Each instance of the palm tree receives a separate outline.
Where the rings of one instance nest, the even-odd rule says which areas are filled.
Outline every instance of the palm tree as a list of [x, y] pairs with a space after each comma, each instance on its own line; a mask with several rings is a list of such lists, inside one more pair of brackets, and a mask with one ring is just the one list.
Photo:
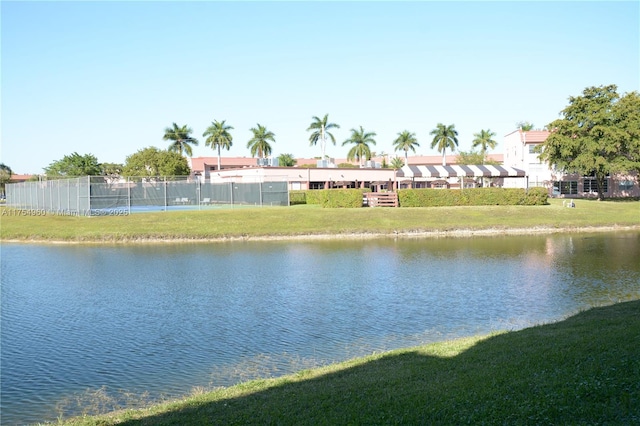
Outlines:
[[403, 167], [405, 164], [405, 162], [399, 157], [394, 157], [391, 162], [391, 167], [395, 169], [399, 169]]
[[437, 151], [442, 152], [443, 158], [443, 166], [447, 165], [446, 164], [446, 149], [450, 147], [453, 152], [458, 145], [458, 138], [457, 140], [458, 133], [455, 129], [455, 125], [450, 125], [446, 126], [442, 123], [438, 123], [436, 128], [430, 132], [430, 135], [434, 135], [431, 145], [431, 149], [437, 147]]
[[410, 150], [415, 153], [416, 151], [415, 147], [419, 147], [415, 134], [406, 130], [398, 134], [398, 138], [395, 139], [393, 143], [395, 151], [403, 150], [405, 153], [405, 164], [408, 164], [408, 151]]
[[172, 127], [165, 128], [165, 133], [162, 139], [172, 141], [167, 151], [177, 152], [182, 155], [183, 152], [189, 156], [192, 156], [192, 151], [191, 144], [198, 146], [198, 140], [190, 136], [193, 130], [186, 125], [180, 127], [174, 122]]
[[534, 124], [527, 121], [523, 121], [516, 123], [516, 125], [520, 130], [525, 131], [529, 131], [533, 130], [534, 126]]
[[482, 163], [483, 165], [485, 160], [486, 154], [488, 149], [494, 149], [498, 142], [492, 139], [496, 134], [489, 129], [483, 130], [479, 133], [474, 134], [475, 139], [472, 142], [472, 148], [480, 147], [480, 153], [482, 157]]
[[264, 126], [257, 124], [258, 126], [250, 129], [253, 133], [253, 137], [248, 141], [247, 146], [250, 150], [252, 157], [258, 156], [258, 158], [265, 158], [270, 155], [272, 150], [271, 146], [268, 141], [271, 141], [275, 143], [275, 134], [272, 132], [267, 130]]
[[307, 130], [308, 131], [313, 131], [309, 138], [310, 146], [315, 146], [319, 140], [321, 142], [322, 158], [323, 160], [325, 156], [326, 136], [328, 135], [335, 146], [336, 142], [332, 133], [327, 130], [335, 128], [338, 129], [341, 127], [337, 124], [328, 122], [328, 114], [324, 114], [326, 115], [321, 119], [316, 116], [311, 117], [313, 121]]
[[216, 119], [203, 133], [203, 137], [208, 136], [205, 142], [205, 146], [209, 146], [213, 149], [217, 149], [218, 163], [218, 170], [221, 170], [221, 147], [229, 151], [232, 144], [232, 137], [228, 130], [233, 130], [233, 127], [225, 124], [226, 119], [219, 123]]
[[370, 161], [371, 155], [369, 144], [373, 145], [377, 144], [374, 139], [376, 132], [365, 132], [362, 126], [360, 126], [360, 130], [353, 129], [349, 130], [352, 132], [350, 138], [346, 140], [342, 143], [342, 146], [349, 144], [355, 144], [348, 153], [347, 158], [350, 161], [356, 159], [362, 167], [362, 159], [365, 158]]
[[278, 162], [279, 166], [284, 167], [292, 167], [296, 164], [297, 160], [294, 158], [293, 154], [285, 153], [278, 155]]

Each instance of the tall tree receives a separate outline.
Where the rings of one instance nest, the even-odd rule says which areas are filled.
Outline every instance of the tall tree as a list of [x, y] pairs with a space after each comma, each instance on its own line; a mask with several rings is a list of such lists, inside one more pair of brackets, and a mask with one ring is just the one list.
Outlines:
[[336, 145], [336, 141], [334, 135], [328, 130], [333, 129], [338, 129], [341, 127], [337, 124], [328, 122], [328, 114], [324, 114], [326, 115], [321, 119], [316, 116], [312, 117], [312, 122], [307, 130], [308, 131], [313, 131], [309, 138], [310, 146], [315, 146], [319, 140], [321, 144], [322, 158], [323, 160], [325, 157], [326, 137], [329, 136], [333, 144]]
[[630, 171], [634, 170], [640, 172], [640, 92], [634, 91], [622, 96], [616, 106], [616, 112], [618, 116], [618, 124], [624, 132], [624, 144], [626, 148], [620, 153], [623, 155], [622, 162], [622, 168]]
[[489, 129], [485, 130], [482, 130], [478, 133], [473, 134], [474, 138], [472, 142], [472, 147], [475, 148], [480, 147], [480, 153], [482, 156], [482, 164], [484, 164], [488, 149], [494, 149], [498, 143], [492, 138], [497, 135]]
[[171, 152], [176, 152], [182, 155], [183, 151], [188, 156], [193, 156], [191, 144], [192, 145], [198, 146], [198, 140], [190, 135], [193, 130], [186, 125], [180, 127], [174, 122], [171, 127], [164, 128], [165, 133], [162, 139], [172, 141], [167, 149]]
[[124, 165], [119, 163], [102, 163], [101, 166], [101, 175], [103, 175], [111, 177], [116, 177], [120, 175], [124, 167]]
[[559, 169], [569, 173], [575, 173], [585, 176], [595, 176], [599, 200], [604, 198], [604, 181], [609, 174], [617, 172], [640, 171], [640, 97], [637, 92], [632, 92], [621, 97], [617, 92], [617, 85], [584, 88], [582, 96], [569, 98], [569, 105], [560, 112], [561, 117], [548, 125], [551, 133], [544, 143], [539, 146], [540, 158]]
[[396, 151], [404, 150], [405, 156], [405, 164], [408, 164], [408, 151], [410, 150], [415, 153], [416, 151], [415, 147], [419, 147], [419, 142], [418, 144], [415, 134], [406, 130], [402, 131], [404, 132], [399, 133], [397, 138], [393, 142], [395, 152]]
[[436, 128], [429, 133], [434, 136], [431, 144], [431, 148], [437, 148], [438, 151], [442, 153], [443, 159], [443, 166], [446, 166], [446, 149], [450, 148], [453, 152], [458, 145], [458, 138], [457, 140], [458, 133], [455, 129], [455, 125], [449, 125], [447, 126], [441, 123], [438, 123]]
[[101, 163], [101, 175], [105, 176], [106, 182], [111, 183], [118, 181], [121, 175], [124, 168], [124, 164], [114, 163]]
[[5, 194], [5, 185], [10, 182], [13, 172], [10, 167], [4, 164], [5, 163], [0, 163], [0, 190], [3, 195]]
[[456, 164], [461, 165], [470, 165], [485, 164], [484, 162], [485, 156], [477, 151], [472, 150], [468, 151], [459, 151], [456, 160]]
[[185, 176], [190, 174], [190, 169], [186, 158], [179, 153], [166, 150], [160, 150], [154, 147], [149, 147], [140, 150], [126, 158], [124, 167], [122, 171], [122, 175], [128, 177], [144, 177], [148, 178], [165, 177]]
[[203, 133], [203, 137], [208, 137], [205, 141], [205, 145], [217, 150], [218, 170], [221, 170], [221, 148], [229, 150], [232, 145], [232, 136], [228, 131], [233, 129], [233, 127], [225, 124], [225, 120], [219, 123], [216, 119]]
[[371, 154], [370, 145], [376, 145], [374, 138], [377, 134], [374, 132], [365, 132], [361, 125], [359, 130], [351, 129], [351, 136], [341, 144], [343, 146], [350, 144], [354, 145], [349, 151], [347, 155], [347, 160], [351, 161], [355, 159], [359, 162], [362, 167], [363, 164], [363, 159], [370, 160], [371, 158]]
[[258, 156], [258, 158], [265, 158], [271, 154], [272, 148], [268, 141], [275, 142], [275, 134], [272, 132], [267, 130], [265, 126], [258, 124], [256, 125], [258, 126], [250, 129], [254, 136], [248, 141], [247, 146], [250, 150], [252, 157]]
[[49, 178], [64, 177], [94, 176], [102, 174], [102, 168], [96, 157], [91, 154], [80, 155], [76, 152], [69, 155], [65, 155], [61, 160], [53, 161], [48, 167], [44, 168], [45, 173]]

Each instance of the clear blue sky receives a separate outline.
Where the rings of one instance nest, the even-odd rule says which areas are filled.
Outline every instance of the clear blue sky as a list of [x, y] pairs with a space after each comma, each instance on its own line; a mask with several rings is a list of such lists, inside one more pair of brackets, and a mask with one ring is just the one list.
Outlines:
[[126, 2], [0, 2], [2, 46], [1, 67], [2, 142], [0, 160], [18, 173], [42, 173], [42, 168], [72, 152], [95, 155], [99, 161], [124, 163], [126, 157], [147, 146], [168, 147], [161, 135], [172, 122], [189, 125], [200, 140], [193, 156], [215, 156], [215, 152], [204, 145], [203, 131], [214, 120], [226, 120], [233, 128], [233, 148], [222, 155], [251, 156], [246, 146], [251, 134], [249, 129], [259, 123], [275, 133], [274, 156], [284, 153], [307, 158], [321, 155], [320, 146], [309, 147], [307, 128], [313, 115], [328, 117], [342, 127], [334, 133], [339, 143], [326, 149], [330, 156], [344, 158], [349, 148], [340, 146], [354, 127], [377, 132], [375, 152], [393, 152], [392, 141], [404, 129], [417, 133], [420, 155], [435, 155], [429, 133], [440, 122], [457, 126], [461, 150], [470, 150], [473, 134], [487, 128], [497, 133], [497, 152], [502, 153], [502, 136], [514, 130], [518, 121], [531, 121], [539, 128], [556, 119], [570, 97], [580, 95], [585, 87], [616, 84], [620, 94], [640, 89], [640, 2]]

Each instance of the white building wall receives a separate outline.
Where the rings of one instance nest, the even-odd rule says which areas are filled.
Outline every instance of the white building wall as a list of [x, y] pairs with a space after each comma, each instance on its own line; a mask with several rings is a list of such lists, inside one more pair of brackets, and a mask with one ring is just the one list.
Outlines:
[[509, 134], [504, 137], [504, 165], [524, 170], [524, 163], [522, 155], [524, 150], [522, 150], [523, 144], [519, 130]]
[[504, 141], [505, 152], [504, 157], [504, 165], [524, 170], [527, 177], [526, 179], [505, 179], [505, 187], [534, 187], [538, 186], [549, 187], [552, 179], [552, 174], [551, 170], [547, 164], [539, 159], [539, 154], [534, 151], [535, 147], [543, 143], [539, 140], [527, 140], [527, 132], [522, 132], [519, 129], [505, 136]]

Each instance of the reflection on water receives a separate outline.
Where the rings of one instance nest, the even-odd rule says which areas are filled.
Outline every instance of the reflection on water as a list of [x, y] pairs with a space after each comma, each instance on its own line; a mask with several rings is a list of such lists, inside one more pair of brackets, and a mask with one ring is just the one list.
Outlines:
[[273, 376], [379, 351], [501, 329], [516, 329], [557, 319], [586, 307], [640, 298], [640, 233], [628, 233], [440, 239], [233, 243], [118, 246], [2, 245], [1, 407], [4, 425], [55, 419], [57, 402], [65, 401], [68, 409], [79, 408], [68, 402], [79, 394], [120, 404], [123, 398], [145, 400], [188, 393], [193, 387], [225, 386], [255, 377]]

